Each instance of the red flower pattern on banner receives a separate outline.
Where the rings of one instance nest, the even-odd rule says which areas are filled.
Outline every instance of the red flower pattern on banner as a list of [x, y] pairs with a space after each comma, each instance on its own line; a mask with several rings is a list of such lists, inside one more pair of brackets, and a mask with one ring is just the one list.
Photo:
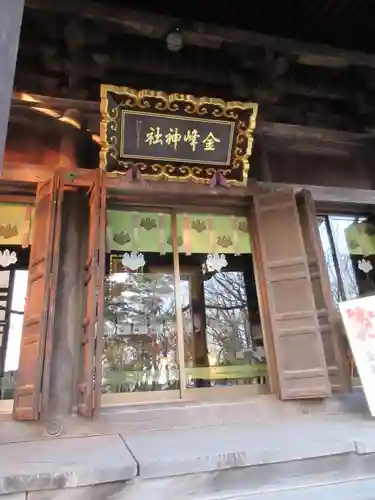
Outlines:
[[366, 310], [360, 307], [355, 307], [357, 308], [349, 309], [346, 311], [349, 318], [355, 321], [360, 324], [361, 328], [357, 336], [359, 339], [364, 341], [368, 339], [375, 339], [375, 333], [373, 327], [372, 320], [375, 316], [374, 311], [370, 310]]

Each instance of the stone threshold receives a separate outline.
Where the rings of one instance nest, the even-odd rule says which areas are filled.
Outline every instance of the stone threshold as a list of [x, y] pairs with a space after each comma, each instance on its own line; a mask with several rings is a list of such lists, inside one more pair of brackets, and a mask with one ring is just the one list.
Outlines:
[[146, 498], [151, 498], [157, 500], [193, 500], [293, 500], [317, 500], [331, 500], [335, 498], [342, 500], [351, 500], [355, 499], [368, 500], [374, 500], [375, 479], [363, 479], [359, 480], [331, 483], [318, 486], [263, 490], [264, 491], [237, 496], [223, 496], [218, 492], [214, 495], [202, 496], [199, 489], [189, 490], [189, 497], [185, 494], [174, 496], [180, 490], [173, 485], [162, 488], [157, 483], [148, 485], [147, 489], [140, 489], [123, 482], [102, 484], [94, 486], [77, 488], [73, 490], [54, 490], [2, 496], [3, 500], [94, 500], [140, 500]]
[[375, 479], [375, 422], [356, 415], [346, 417], [311, 415], [280, 421], [174, 429], [135, 433], [130, 430], [119, 433], [96, 436], [57, 438], [0, 445], [0, 496], [27, 492], [30, 500], [53, 498], [56, 492], [67, 491], [74, 500], [83, 489], [92, 487], [118, 490], [115, 496], [107, 496], [112, 499], [123, 497], [137, 500], [152, 495], [153, 500], [172, 498], [231, 498], [263, 494], [267, 491], [304, 488], [314, 488], [331, 484]]
[[252, 426], [262, 423], [272, 426], [274, 422], [278, 423], [305, 416], [337, 416], [341, 418], [347, 416], [356, 416], [365, 419], [370, 418], [366, 402], [362, 390], [356, 390], [349, 394], [337, 395], [326, 400], [311, 400], [282, 402], [272, 395], [262, 395], [242, 401], [214, 402], [172, 402], [125, 405], [120, 405], [102, 408], [99, 417], [93, 420], [86, 420], [73, 415], [59, 416], [52, 418], [47, 422], [29, 422], [25, 423], [12, 421], [11, 415], [0, 414], [0, 445], [13, 442], [42, 440], [57, 433], [60, 437], [97, 436], [97, 435], [130, 433], [135, 434], [142, 432], [158, 431], [185, 428], [241, 424], [245, 423]]

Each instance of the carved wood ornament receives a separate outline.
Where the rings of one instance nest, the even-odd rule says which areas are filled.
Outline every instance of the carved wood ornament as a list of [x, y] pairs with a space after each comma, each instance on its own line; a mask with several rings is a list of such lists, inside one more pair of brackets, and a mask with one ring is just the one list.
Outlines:
[[116, 171], [124, 174], [135, 168], [146, 178], [152, 180], [162, 180], [191, 181], [199, 183], [210, 184], [218, 174], [230, 185], [247, 185], [249, 166], [249, 159], [252, 150], [253, 136], [258, 108], [257, 104], [237, 101], [227, 102], [220, 99], [206, 97], [198, 98], [191, 95], [179, 94], [167, 94], [163, 92], [148, 90], [137, 91], [132, 88], [103, 85], [101, 91], [101, 168], [112, 172]]

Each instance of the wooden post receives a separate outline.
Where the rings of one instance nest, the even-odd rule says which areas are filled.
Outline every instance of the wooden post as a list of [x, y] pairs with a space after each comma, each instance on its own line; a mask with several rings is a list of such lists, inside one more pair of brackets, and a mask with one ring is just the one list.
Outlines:
[[55, 315], [54, 340], [52, 351], [50, 389], [50, 397], [47, 420], [56, 419], [63, 420], [74, 412], [74, 408], [77, 404], [75, 396], [78, 380], [81, 326], [83, 319], [83, 302], [84, 292], [81, 257], [82, 251], [82, 241], [85, 241], [85, 231], [87, 231], [88, 214], [86, 194], [77, 190], [65, 193], [63, 205], [61, 242]]
[[24, 6], [24, 0], [1, 0], [0, 5], [0, 31], [1, 35], [0, 52], [0, 65], [1, 69], [0, 74], [0, 174], [2, 170], [4, 151], [8, 125], [11, 100], [13, 88], [13, 83], [17, 58], [18, 49], [22, 18]]
[[[76, 394], [76, 389], [79, 377], [79, 361], [81, 328], [83, 319], [83, 306], [84, 288], [82, 270], [82, 247], [87, 238], [88, 212], [87, 195], [78, 188], [66, 188], [62, 210], [62, 218], [60, 248], [60, 257], [58, 273], [53, 345], [52, 349], [50, 387], [48, 408], [44, 417], [47, 421], [47, 432], [49, 431], [48, 426], [52, 424], [53, 432], [58, 421], [62, 422], [71, 415], [77, 405]], [[77, 168], [77, 145], [81, 131], [84, 127], [84, 119], [78, 110], [68, 110], [64, 115], [65, 122], [61, 142], [59, 168], [68, 170]]]

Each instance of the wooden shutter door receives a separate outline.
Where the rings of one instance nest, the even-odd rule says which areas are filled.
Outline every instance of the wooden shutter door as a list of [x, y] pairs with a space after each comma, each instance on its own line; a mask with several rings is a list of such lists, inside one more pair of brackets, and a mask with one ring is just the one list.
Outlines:
[[101, 171], [97, 171], [94, 183], [89, 192], [89, 216], [88, 249], [85, 267], [85, 312], [82, 330], [82, 371], [79, 386], [79, 393], [78, 414], [84, 417], [93, 417], [100, 407], [102, 371], [101, 367], [103, 331], [104, 325], [103, 309], [105, 268], [105, 237], [106, 215], [106, 190], [104, 184], [104, 175]]
[[303, 190], [297, 197], [297, 204], [305, 246], [317, 313], [327, 366], [332, 390], [345, 392], [351, 389], [351, 382], [350, 369], [345, 342], [345, 338], [341, 329], [341, 323], [333, 301], [331, 287], [317, 224], [315, 206], [311, 193], [307, 190]]
[[50, 366], [57, 274], [60, 238], [61, 220], [61, 208], [63, 192], [59, 176], [55, 174], [52, 179], [38, 185], [36, 195], [34, 217], [30, 254], [27, 296], [25, 306], [23, 327], [18, 372], [17, 370], [13, 414], [15, 420], [37, 420], [41, 412], [45, 411], [48, 400], [50, 373]]
[[309, 273], [295, 197], [293, 191], [283, 190], [255, 195], [250, 216], [251, 228], [256, 232], [255, 237], [258, 246], [254, 247], [257, 275], [261, 277], [261, 282], [264, 288], [264, 300], [261, 301], [262, 317], [268, 320], [262, 327], [271, 329], [267, 336], [273, 340], [272, 347], [275, 360], [275, 369], [278, 379], [277, 387], [280, 399], [315, 398], [330, 396], [330, 386]]

